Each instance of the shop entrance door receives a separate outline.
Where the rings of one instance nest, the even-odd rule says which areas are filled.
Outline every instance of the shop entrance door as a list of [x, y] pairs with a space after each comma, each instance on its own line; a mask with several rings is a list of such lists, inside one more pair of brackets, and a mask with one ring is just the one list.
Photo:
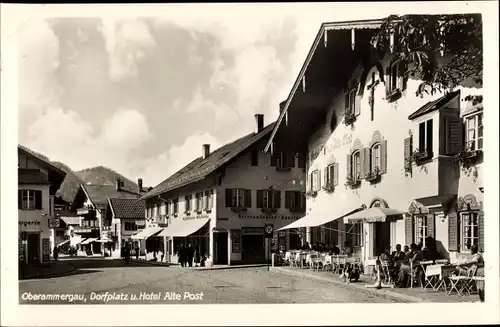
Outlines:
[[391, 238], [390, 231], [390, 222], [376, 222], [375, 225], [375, 245], [374, 243], [375, 256], [380, 256], [385, 250], [390, 248], [390, 242]]
[[27, 249], [28, 247], [27, 255], [28, 255], [27, 259], [27, 263], [30, 264], [35, 264], [40, 262], [40, 234], [36, 233], [28, 233], [27, 236]]
[[228, 264], [228, 232], [224, 231], [225, 232], [218, 232], [213, 234], [214, 238], [214, 264], [222, 264], [220, 265]]
[[264, 235], [246, 234], [248, 235], [242, 234], [242, 261], [249, 262], [265, 262], [265, 240]]

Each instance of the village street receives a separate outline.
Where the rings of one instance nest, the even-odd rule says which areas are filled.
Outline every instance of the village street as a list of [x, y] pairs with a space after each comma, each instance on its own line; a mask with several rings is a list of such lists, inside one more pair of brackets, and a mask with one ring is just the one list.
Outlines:
[[[78, 295], [82, 298], [71, 303], [99, 304], [104, 303], [116, 304], [135, 303], [169, 303], [173, 304], [186, 303], [200, 304], [271, 303], [371, 303], [376, 302], [381, 303], [396, 302], [396, 300], [345, 286], [268, 272], [266, 267], [213, 270], [198, 270], [176, 267], [163, 267], [131, 262], [128, 266], [122, 260], [95, 259], [76, 259], [69, 261], [76, 269], [64, 276], [52, 278], [19, 281], [19, 291], [20, 303], [36, 303], [57, 304], [70, 303], [70, 299], [48, 300], [29, 300], [37, 295], [62, 294]], [[109, 301], [99, 298], [95, 294], [105, 294]], [[132, 300], [132, 295], [136, 295], [138, 299]], [[184, 299], [185, 294], [188, 298]]]

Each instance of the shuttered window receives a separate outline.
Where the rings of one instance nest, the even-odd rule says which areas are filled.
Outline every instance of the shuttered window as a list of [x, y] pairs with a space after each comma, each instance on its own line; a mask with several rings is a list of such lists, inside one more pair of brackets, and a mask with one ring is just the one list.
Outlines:
[[458, 251], [459, 249], [459, 222], [457, 213], [453, 212], [452, 212], [448, 214], [448, 236], [449, 240], [448, 249], [450, 251]]
[[40, 190], [18, 190], [18, 209], [23, 210], [42, 210], [42, 201], [43, 203], [42, 196], [42, 191]]
[[361, 177], [361, 151], [356, 151], [358, 152], [353, 153], [352, 158], [352, 176], [356, 179], [360, 179]]
[[205, 210], [209, 210], [213, 208], [213, 190], [209, 190], [205, 191]]
[[467, 118], [466, 117], [465, 126], [466, 126], [465, 141], [467, 149], [472, 151], [482, 149], [483, 147], [483, 124], [482, 119], [483, 115], [484, 114], [480, 113]]
[[386, 77], [388, 82], [388, 86], [387, 91], [389, 93], [398, 90], [402, 91], [406, 90], [407, 86], [407, 78], [405, 75], [408, 69], [407, 61], [402, 60], [397, 60], [387, 66], [386, 71]]
[[321, 178], [320, 171], [318, 170], [314, 170], [311, 174], [311, 190], [314, 191], [319, 191], [321, 187]]
[[478, 245], [479, 251], [484, 252], [484, 211], [465, 211], [458, 213], [450, 213], [448, 216], [448, 222], [449, 242], [448, 251], [469, 251], [472, 245]]
[[251, 190], [245, 189], [226, 189], [226, 207], [244, 207], [248, 208], [251, 207]]
[[257, 190], [257, 208], [279, 209], [281, 206], [281, 191], [277, 190], [272, 190], [266, 189], [268, 190]]
[[305, 201], [306, 197], [304, 192], [296, 191], [285, 191], [285, 208], [290, 210], [291, 211], [301, 211], [305, 209]]
[[413, 216], [411, 215], [405, 215], [405, 242], [408, 246], [412, 244], [413, 243], [414, 233], [414, 229]]
[[405, 172], [407, 173], [411, 173], [412, 169], [412, 163], [411, 159], [412, 151], [412, 137], [409, 137], [404, 140], [404, 162]]
[[178, 199], [174, 199], [173, 202], [173, 214], [176, 214], [174, 215], [178, 214]]
[[462, 123], [460, 119], [453, 119], [449, 118], [445, 120], [446, 130], [446, 155], [453, 155], [457, 154], [461, 151], [463, 147], [462, 140]]
[[478, 212], [464, 212], [460, 214], [461, 218], [461, 239], [460, 237], [461, 245], [461, 249], [466, 250], [470, 250], [473, 244], [479, 246], [479, 218]]

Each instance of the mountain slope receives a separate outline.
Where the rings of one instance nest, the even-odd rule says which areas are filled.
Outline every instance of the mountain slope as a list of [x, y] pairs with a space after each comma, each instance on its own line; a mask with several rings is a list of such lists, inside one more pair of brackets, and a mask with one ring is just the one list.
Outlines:
[[84, 183], [84, 181], [78, 177], [72, 169], [63, 163], [59, 162], [54, 162], [53, 160], [52, 164], [65, 172], [66, 172], [66, 176], [64, 180], [56, 194], [56, 196], [61, 196], [64, 201], [68, 202], [72, 202], [80, 185]]
[[115, 185], [117, 177], [118, 178], [122, 179], [124, 183], [124, 188], [137, 191], [138, 189], [138, 185], [115, 171], [109, 168], [101, 166], [89, 168], [74, 172], [76, 175], [87, 184], [102, 185]]

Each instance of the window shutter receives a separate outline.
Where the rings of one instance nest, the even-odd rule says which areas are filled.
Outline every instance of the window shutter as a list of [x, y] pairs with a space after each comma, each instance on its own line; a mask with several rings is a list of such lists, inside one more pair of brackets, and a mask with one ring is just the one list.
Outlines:
[[285, 191], [285, 207], [286, 209], [290, 209], [291, 208], [290, 204], [291, 200], [291, 193], [292, 195], [291, 191]]
[[381, 167], [378, 168], [380, 168], [380, 172], [383, 174], [387, 172], [387, 140], [385, 140], [381, 142], [380, 151], [380, 163]]
[[401, 91], [402, 91], [406, 90], [407, 86], [408, 77], [405, 75], [408, 69], [408, 62], [404, 60], [400, 62], [399, 69], [400, 79]]
[[386, 67], [385, 72], [385, 81], [387, 81], [386, 84], [386, 93], [389, 93], [391, 90], [390, 84], [391, 82], [391, 66], [390, 64]]
[[263, 190], [257, 190], [257, 208], [263, 208]]
[[329, 173], [329, 166], [328, 166], [324, 168], [324, 184], [325, 186], [330, 182], [331, 184], [331, 178], [332, 178]]
[[448, 251], [458, 251], [459, 247], [459, 225], [458, 216], [456, 212], [453, 212], [448, 214], [448, 234], [449, 238]]
[[360, 108], [361, 100], [361, 96], [356, 95], [355, 98], [355, 107], [354, 112], [356, 116], [360, 115]]
[[435, 238], [435, 215], [433, 214], [429, 214], [426, 216], [427, 222], [427, 236], [430, 237]]
[[368, 147], [363, 149], [364, 151], [364, 171], [365, 175], [368, 175], [371, 171], [371, 149]]
[[319, 191], [321, 188], [321, 170], [318, 170], [317, 173], [317, 187], [316, 191]]
[[346, 164], [347, 170], [347, 175], [345, 176], [351, 176], [352, 172], [352, 167], [351, 156], [349, 153], [347, 156], [347, 166]]
[[446, 119], [446, 155], [452, 155], [457, 154], [461, 151], [462, 147], [462, 121], [459, 119]]
[[18, 190], [18, 209], [22, 209], [22, 190]]
[[314, 190], [314, 174], [312, 173], [310, 174], [309, 175], [309, 188], [310, 190]]
[[414, 230], [413, 232], [414, 227], [413, 220], [413, 216], [411, 215], [405, 215], [405, 242], [408, 246], [412, 244], [414, 241], [413, 242]]
[[33, 192], [35, 192], [35, 209], [37, 210], [41, 210], [42, 208], [42, 191], [38, 190], [37, 190]]
[[364, 168], [365, 162], [365, 153], [364, 148], [361, 148], [360, 151], [360, 174], [359, 178], [362, 179], [365, 177], [365, 172]]
[[334, 163], [333, 181], [333, 185], [336, 186], [338, 186], [339, 182], [339, 163]]
[[273, 207], [277, 209], [281, 208], [281, 191], [279, 190], [274, 190], [274, 205]]
[[273, 167], [277, 167], [278, 159], [278, 158], [280, 154], [279, 153], [275, 153], [271, 155], [271, 166]]
[[232, 207], [232, 189], [226, 189], [225, 192], [225, 197], [226, 207]]
[[244, 192], [244, 203], [246, 208], [250, 208], [252, 207], [251, 200], [251, 190], [247, 189], [245, 189]]
[[411, 156], [412, 152], [412, 137], [409, 137], [404, 140], [404, 162], [405, 172], [411, 172], [412, 168]]
[[480, 252], [484, 252], [485, 247], [484, 242], [484, 213], [483, 211], [479, 211], [478, 214], [478, 228], [479, 232], [478, 239], [478, 248]]
[[427, 121], [426, 125], [426, 144], [428, 153], [432, 153], [433, 151], [433, 119], [431, 119]]
[[347, 88], [345, 95], [345, 112], [346, 116], [350, 111], [349, 100], [349, 89]]

